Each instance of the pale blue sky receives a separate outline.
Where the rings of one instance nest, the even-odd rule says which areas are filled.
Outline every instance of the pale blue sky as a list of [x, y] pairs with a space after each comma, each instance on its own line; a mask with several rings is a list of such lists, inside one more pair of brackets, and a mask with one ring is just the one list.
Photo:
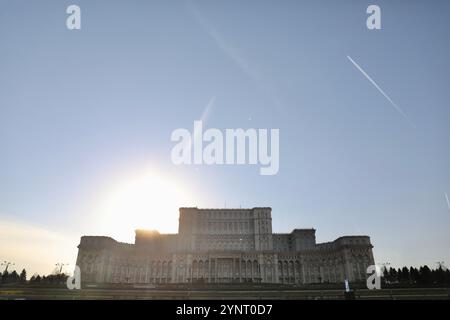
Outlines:
[[[443, 194], [450, 193], [450, 87], [450, 27], [448, 21], [450, 1], [273, 1], [239, 0], [223, 1], [1, 1], [0, 20], [0, 219], [23, 223], [74, 236], [73, 251], [80, 236], [95, 229], [90, 224], [99, 196], [113, 179], [149, 165], [195, 187], [198, 202], [184, 205], [241, 207], [272, 206], [274, 232], [288, 232], [294, 228], [316, 228], [318, 241], [330, 241], [344, 234], [366, 234], [371, 236], [377, 263], [388, 261], [395, 265], [434, 265], [437, 260], [450, 264], [450, 212]], [[218, 128], [280, 128], [280, 170], [277, 176], [259, 176], [259, 166], [173, 166], [170, 160], [171, 132], [178, 127], [192, 129], [193, 121], [199, 119], [212, 96], [215, 101], [209, 112], [207, 126]], [[380, 86], [416, 125], [412, 127], [346, 57], [351, 56]], [[78, 4], [82, 11], [82, 30], [67, 31], [65, 10], [69, 4]], [[366, 7], [373, 3], [381, 6], [382, 30], [371, 31], [366, 28]], [[8, 256], [0, 250], [0, 259], [21, 260]], [[125, 230], [132, 238], [134, 230]]]

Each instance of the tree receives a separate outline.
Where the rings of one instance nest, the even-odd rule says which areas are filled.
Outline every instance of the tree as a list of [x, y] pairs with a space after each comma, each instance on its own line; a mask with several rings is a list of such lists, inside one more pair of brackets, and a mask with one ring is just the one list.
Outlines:
[[424, 266], [419, 268], [419, 283], [424, 284], [430, 284], [432, 279], [431, 275], [432, 277], [431, 271], [427, 265]]
[[444, 284], [446, 282], [445, 272], [441, 265], [439, 265], [439, 268], [435, 270], [433, 270], [433, 282], [440, 284]]
[[9, 281], [7, 282], [10, 282], [14, 283], [19, 282], [20, 278], [19, 274], [18, 274], [15, 269], [13, 272], [9, 274]]
[[397, 273], [397, 281], [399, 282], [403, 282], [403, 276], [402, 269], [398, 268]]
[[383, 270], [383, 276], [386, 280], [389, 276], [389, 273], [388, 268], [384, 267]]
[[397, 270], [396, 272], [395, 268], [390, 268], [389, 273], [389, 278], [391, 283], [394, 283], [398, 281], [397, 274]]
[[399, 281], [403, 282], [408, 283], [410, 282], [410, 275], [409, 270], [406, 266], [402, 268], [402, 279]]
[[384, 267], [383, 270], [383, 276], [382, 280], [383, 279], [385, 283], [389, 283], [390, 281], [388, 268]]
[[8, 283], [9, 281], [9, 272], [6, 270], [5, 270], [2, 275], [2, 283]]
[[24, 283], [25, 281], [26, 283], [27, 279], [26, 271], [24, 268], [20, 274], [19, 279], [19, 281]]
[[411, 283], [415, 284], [416, 283], [419, 281], [419, 271], [415, 268], [411, 266], [409, 271]]

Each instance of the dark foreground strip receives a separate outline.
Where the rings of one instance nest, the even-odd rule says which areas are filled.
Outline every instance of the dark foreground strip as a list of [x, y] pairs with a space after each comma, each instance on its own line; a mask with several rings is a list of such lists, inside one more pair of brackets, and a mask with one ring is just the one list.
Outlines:
[[102, 300], [92, 301], [73, 301], [63, 300], [59, 301], [39, 300], [5, 300], [0, 302], [0, 310], [5, 319], [12, 319], [5, 316], [29, 316], [46, 319], [50, 318], [91, 319], [104, 319], [109, 315], [122, 319], [236, 319], [246, 319], [250, 318], [265, 319], [303, 319], [322, 316], [332, 319], [341, 317], [359, 319], [397, 315], [404, 317], [422, 317], [426, 319], [448, 312], [450, 305], [450, 300], [421, 300], [399, 301], [391, 300], [371, 301], [355, 300], [351, 301], [323, 300], [318, 301], [272, 300], [213, 300], [195, 301], [175, 300], [149, 301], [143, 300], [137, 301], [131, 300], [109, 301]]

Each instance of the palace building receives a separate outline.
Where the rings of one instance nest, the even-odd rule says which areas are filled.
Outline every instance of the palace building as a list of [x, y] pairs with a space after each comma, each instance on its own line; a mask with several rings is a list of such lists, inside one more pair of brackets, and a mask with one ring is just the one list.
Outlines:
[[78, 247], [77, 265], [81, 270], [82, 283], [113, 284], [215, 283], [271, 283], [301, 285], [317, 283], [341, 283], [346, 279], [353, 282], [365, 281], [367, 267], [374, 264], [372, 245], [368, 236], [343, 236], [331, 242], [316, 243], [315, 229], [295, 229], [290, 233], [272, 233], [271, 208], [257, 208], [248, 209], [214, 209], [180, 208], [178, 234], [161, 234], [156, 231], [136, 230], [135, 244], [120, 243], [109, 237], [95, 236], [83, 236]]

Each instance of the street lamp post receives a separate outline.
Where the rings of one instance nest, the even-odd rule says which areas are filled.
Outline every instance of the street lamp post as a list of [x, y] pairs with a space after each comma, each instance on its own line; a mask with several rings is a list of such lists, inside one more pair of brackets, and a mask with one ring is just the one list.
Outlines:
[[437, 262], [436, 262], [438, 266], [438, 269], [442, 269], [444, 271], [448, 270], [447, 269], [447, 268], [444, 263], [444, 261], [439, 261]]
[[5, 260], [6, 261], [4, 261], [0, 264], [3, 266], [5, 266], [5, 268], [3, 272], [4, 273], [8, 271], [8, 267], [11, 266], [15, 265], [15, 264]]
[[55, 265], [57, 269], [58, 274], [61, 274], [62, 272], [63, 267], [69, 265], [69, 263], [59, 263], [55, 264]]

